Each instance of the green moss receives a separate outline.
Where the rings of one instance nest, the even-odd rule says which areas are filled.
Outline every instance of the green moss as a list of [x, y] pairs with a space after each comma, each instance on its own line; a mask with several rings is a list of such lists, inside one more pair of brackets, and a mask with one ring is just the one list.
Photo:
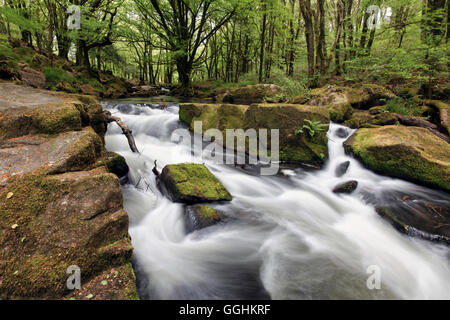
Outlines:
[[206, 166], [199, 164], [183, 163], [185, 164], [171, 165], [166, 166], [164, 170], [167, 170], [170, 177], [174, 185], [178, 198], [193, 197], [204, 198], [211, 201], [217, 201], [224, 200], [231, 201], [232, 197], [219, 180], [210, 172]]
[[360, 129], [347, 144], [347, 148], [368, 167], [376, 171], [384, 174], [409, 180], [444, 189], [450, 191], [450, 148], [449, 144], [430, 133], [426, 129], [414, 127], [391, 126], [387, 126], [377, 129]]
[[72, 104], [59, 104], [56, 108], [42, 107], [37, 110], [33, 117], [33, 123], [38, 132], [36, 133], [53, 134], [67, 131], [76, 130], [80, 130], [82, 126], [81, 122], [81, 118], [79, 110]]
[[124, 157], [118, 154], [115, 154], [107, 158], [106, 164], [108, 171], [115, 174], [116, 175], [120, 178], [124, 176], [129, 172], [129, 168]]
[[218, 211], [211, 207], [207, 205], [201, 205], [196, 207], [200, 214], [200, 217], [205, 220], [212, 220], [214, 221], [219, 220], [223, 217], [222, 216]]

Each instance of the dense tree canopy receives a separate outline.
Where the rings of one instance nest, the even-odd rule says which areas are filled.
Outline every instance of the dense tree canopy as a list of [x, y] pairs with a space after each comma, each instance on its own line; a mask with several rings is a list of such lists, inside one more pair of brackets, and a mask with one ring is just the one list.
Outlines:
[[448, 75], [449, 1], [444, 0], [232, 0], [5, 0], [0, 3], [0, 32], [6, 37], [19, 38], [34, 48], [64, 57], [89, 70], [112, 71], [115, 75], [130, 78], [139, 78], [142, 83], [166, 83], [179, 82], [187, 89], [192, 82], [215, 81], [219, 84], [234, 83], [277, 82], [289, 90], [320, 85], [330, 78], [338, 76], [350, 81], [371, 78], [388, 82], [397, 79], [418, 79], [423, 82], [432, 82]]

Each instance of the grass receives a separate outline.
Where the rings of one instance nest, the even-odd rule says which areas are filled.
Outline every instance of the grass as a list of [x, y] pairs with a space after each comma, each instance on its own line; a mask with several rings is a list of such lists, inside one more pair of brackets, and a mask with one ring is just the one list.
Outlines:
[[63, 82], [73, 83], [75, 80], [75, 78], [67, 73], [67, 72], [60, 68], [50, 67], [45, 67], [44, 66], [43, 71], [45, 75], [47, 83], [51, 86], [53, 86], [59, 83], [65, 81]]
[[386, 105], [385, 110], [389, 112], [396, 113], [403, 115], [410, 116], [421, 116], [423, 113], [423, 107], [414, 102], [412, 99], [404, 100], [405, 99], [396, 98], [398, 99], [394, 99], [388, 100]]

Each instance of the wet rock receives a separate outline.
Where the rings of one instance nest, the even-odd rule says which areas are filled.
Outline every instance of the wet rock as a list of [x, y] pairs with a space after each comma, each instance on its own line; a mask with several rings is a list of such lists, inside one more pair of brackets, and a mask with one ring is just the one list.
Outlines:
[[106, 165], [109, 172], [115, 174], [119, 179], [124, 177], [128, 174], [129, 170], [129, 168], [124, 157], [118, 154], [110, 152], [107, 156]]
[[226, 218], [222, 213], [207, 205], [197, 205], [195, 206], [188, 206], [185, 208], [186, 222], [186, 229], [187, 233], [189, 233], [203, 229], [212, 226], [222, 221]]
[[350, 161], [346, 161], [346, 162], [341, 163], [336, 169], [335, 173], [337, 177], [341, 177], [346, 174], [350, 165]]
[[344, 183], [343, 183], [335, 187], [333, 190], [334, 193], [339, 193], [350, 194], [354, 192], [357, 189], [358, 183], [357, 181], [349, 181]]
[[376, 208], [377, 213], [391, 223], [395, 229], [411, 237], [415, 237], [434, 242], [444, 243], [450, 246], [450, 208], [430, 203], [421, 203], [416, 201], [416, 202], [400, 208], [386, 208], [380, 207]]
[[251, 85], [243, 87], [234, 87], [223, 90], [216, 93], [216, 101], [219, 103], [248, 104], [269, 102], [278, 103], [285, 101], [285, 96], [283, 90], [278, 86], [271, 84], [259, 84], [255, 85]]
[[335, 135], [339, 138], [343, 139], [348, 137], [349, 135], [349, 131], [346, 129], [344, 128], [340, 128], [336, 130]]
[[22, 68], [18, 71], [18, 72], [20, 79], [24, 84], [31, 86], [35, 88], [40, 88], [40, 89], [44, 88], [46, 84], [46, 80], [45, 75], [41, 72], [33, 69], [27, 66]]
[[200, 164], [184, 163], [185, 164], [171, 165], [167, 165], [162, 171], [158, 178], [158, 186], [165, 195], [170, 199], [175, 202], [187, 203], [191, 204], [207, 202], [222, 201], [231, 201], [232, 197], [230, 194], [218, 179], [210, 172], [206, 166]]
[[344, 143], [347, 152], [354, 154], [365, 165], [369, 168], [379, 173], [403, 179], [433, 187], [450, 191], [450, 144], [449, 144], [424, 128], [415, 127], [393, 126], [386, 126], [381, 128], [371, 129], [360, 129]]

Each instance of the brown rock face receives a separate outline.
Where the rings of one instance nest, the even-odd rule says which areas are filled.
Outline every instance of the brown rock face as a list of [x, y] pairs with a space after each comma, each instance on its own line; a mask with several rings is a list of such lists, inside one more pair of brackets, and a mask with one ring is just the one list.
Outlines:
[[220, 103], [226, 103], [247, 104], [258, 103], [271, 102], [277, 103], [285, 101], [285, 97], [282, 89], [278, 86], [271, 84], [259, 84], [257, 85], [251, 85], [244, 87], [235, 87], [231, 88], [221, 91], [216, 94], [216, 101]]
[[24, 68], [18, 71], [19, 76], [23, 83], [32, 87], [41, 89], [45, 87], [46, 83], [46, 79], [44, 74], [29, 67], [24, 67]]
[[[90, 126], [99, 127], [100, 121], [96, 117], [102, 109], [92, 98], [61, 95], [0, 83], [0, 93], [6, 85], [10, 90], [7, 100], [0, 95], [0, 182], [0, 272], [0, 299], [138, 299], [134, 273], [131, 265], [132, 247], [128, 231], [128, 216], [122, 206], [122, 196], [118, 176], [108, 172], [105, 165], [102, 138]], [[69, 275], [67, 271], [69, 266], [78, 266], [81, 272], [81, 289], [73, 291], [68, 288], [67, 282]], [[29, 120], [29, 126], [24, 126], [22, 131], [33, 135], [20, 136], [20, 130], [8, 130], [20, 126], [24, 118]], [[30, 95], [18, 96], [13, 92], [26, 92]], [[35, 98], [33, 103], [29, 102], [31, 94]], [[75, 127], [68, 125], [77, 123]]]

